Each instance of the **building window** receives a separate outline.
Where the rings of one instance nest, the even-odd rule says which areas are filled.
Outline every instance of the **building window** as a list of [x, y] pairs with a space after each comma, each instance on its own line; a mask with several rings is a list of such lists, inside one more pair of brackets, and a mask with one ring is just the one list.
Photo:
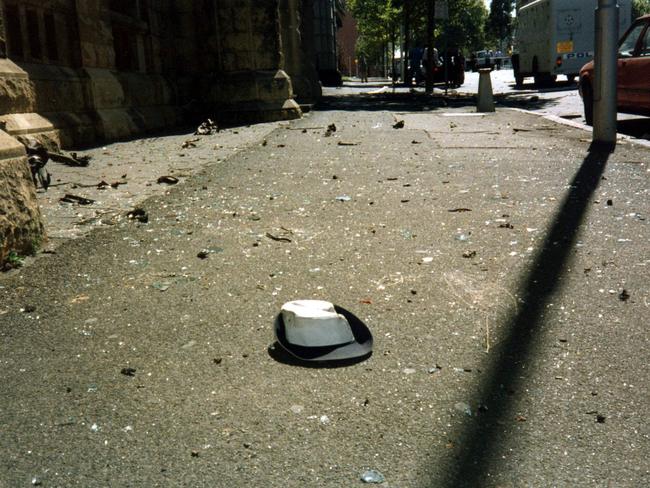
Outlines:
[[17, 5], [11, 5], [6, 7], [5, 14], [5, 21], [8, 52], [9, 56], [13, 58], [23, 58], [24, 54], [19, 11]]
[[58, 61], [59, 57], [56, 30], [55, 18], [53, 14], [45, 14], [44, 17], [45, 32], [46, 42], [47, 54], [49, 61]]
[[37, 12], [32, 10], [26, 10], [26, 20], [28, 40], [30, 49], [30, 56], [35, 59], [41, 59], [42, 55], [41, 42], [40, 37], [39, 20]]

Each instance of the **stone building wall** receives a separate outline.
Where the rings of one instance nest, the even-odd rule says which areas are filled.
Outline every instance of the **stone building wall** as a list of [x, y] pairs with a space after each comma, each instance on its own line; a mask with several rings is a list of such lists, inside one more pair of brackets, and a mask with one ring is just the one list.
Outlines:
[[[11, 247], [27, 249], [25, 235], [31, 243], [37, 241], [32, 234], [41, 228], [34, 194], [24, 156], [17, 153], [14, 137], [38, 138], [51, 146], [78, 147], [137, 135], [207, 116], [229, 123], [267, 121], [300, 117], [301, 110], [295, 101], [291, 78], [283, 68], [286, 61], [299, 80], [300, 92], [311, 101], [320, 94], [314, 70], [309, 64], [309, 39], [300, 37], [299, 20], [310, 18], [288, 10], [303, 8], [307, 1], [255, 0], [0, 0], [0, 130], [0, 215], [13, 217], [0, 221], [0, 251]], [[294, 36], [284, 42], [293, 51], [287, 56], [283, 55], [283, 33]], [[24, 214], [22, 219], [15, 215], [21, 208]]]
[[314, 26], [314, 13], [312, 0], [280, 0], [280, 15], [283, 64], [285, 70], [291, 79], [295, 98], [299, 103], [309, 105], [314, 104], [322, 94], [322, 89], [318, 80], [315, 61]]
[[13, 138], [0, 129], [0, 268], [5, 261], [10, 252], [13, 251], [20, 255], [32, 254], [39, 247], [43, 237], [43, 226], [34, 187], [31, 178], [31, 173], [26, 160], [24, 147]]

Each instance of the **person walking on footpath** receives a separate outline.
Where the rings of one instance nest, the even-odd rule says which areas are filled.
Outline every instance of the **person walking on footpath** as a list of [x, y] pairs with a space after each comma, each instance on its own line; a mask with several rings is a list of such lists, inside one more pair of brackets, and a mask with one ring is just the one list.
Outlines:
[[359, 59], [359, 65], [361, 81], [364, 83], [368, 82], [368, 67], [366, 58], [364, 54], [361, 54], [360, 58]]

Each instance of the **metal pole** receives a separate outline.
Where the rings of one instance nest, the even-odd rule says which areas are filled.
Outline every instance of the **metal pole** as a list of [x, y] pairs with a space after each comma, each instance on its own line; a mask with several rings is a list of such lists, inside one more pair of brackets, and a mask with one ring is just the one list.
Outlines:
[[433, 54], [434, 46], [434, 33], [435, 23], [434, 19], [435, 5], [434, 0], [428, 0], [427, 5], [427, 59], [426, 68], [425, 89], [425, 93], [429, 94], [433, 93], [434, 80], [433, 79], [433, 64], [434, 58]]
[[596, 31], [594, 65], [594, 99], [593, 142], [616, 144], [617, 114], [617, 94], [616, 90], [617, 80], [617, 56], [619, 8], [616, 0], [598, 0], [598, 7], [596, 11]]

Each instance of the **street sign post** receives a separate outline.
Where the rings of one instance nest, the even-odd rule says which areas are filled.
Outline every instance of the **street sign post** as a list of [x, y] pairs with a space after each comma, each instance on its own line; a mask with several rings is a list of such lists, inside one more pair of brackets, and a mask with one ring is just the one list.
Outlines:
[[594, 96], [593, 141], [609, 144], [616, 144], [617, 118], [617, 60], [619, 7], [616, 0], [599, 0], [596, 12], [596, 32], [594, 62]]

